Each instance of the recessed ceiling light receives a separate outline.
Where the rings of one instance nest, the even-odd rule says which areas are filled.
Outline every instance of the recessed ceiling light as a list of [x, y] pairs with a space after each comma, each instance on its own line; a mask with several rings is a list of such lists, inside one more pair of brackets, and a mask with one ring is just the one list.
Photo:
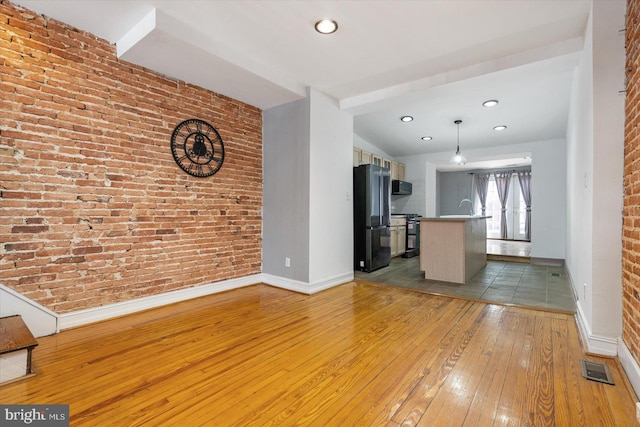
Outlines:
[[336, 32], [338, 28], [338, 25], [336, 21], [328, 19], [322, 19], [324, 20], [320, 20], [315, 23], [315, 27], [316, 31], [322, 34], [330, 34]]
[[484, 102], [483, 103], [482, 105], [486, 107], [492, 107], [498, 104], [499, 102], [496, 100], [488, 100]]
[[403, 116], [399, 119], [403, 122], [411, 122], [413, 119], [413, 117], [411, 116]]
[[421, 139], [424, 141], [428, 141], [432, 140], [432, 137], [430, 136], [423, 136]]
[[497, 131], [501, 131], [507, 129], [507, 126], [503, 125], [498, 125], [500, 126], [495, 126], [493, 129]]

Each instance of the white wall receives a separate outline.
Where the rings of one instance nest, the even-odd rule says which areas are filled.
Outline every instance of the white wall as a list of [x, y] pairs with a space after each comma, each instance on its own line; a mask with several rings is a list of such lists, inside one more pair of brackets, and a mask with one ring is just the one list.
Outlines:
[[563, 139], [539, 142], [532, 144], [532, 170], [531, 193], [532, 204], [531, 221], [531, 257], [538, 258], [565, 259], [566, 230], [566, 143]]
[[[308, 98], [263, 111], [263, 273], [266, 283], [307, 293], [311, 293], [353, 279], [352, 149], [353, 129], [352, 115], [339, 110], [334, 100], [313, 89], [308, 89]], [[284, 265], [287, 257], [291, 266]]]
[[[309, 125], [310, 108], [308, 98], [263, 111], [263, 273], [306, 283], [309, 279], [309, 196], [309, 166], [310, 162]], [[285, 257], [291, 258], [291, 267], [285, 267]]]
[[310, 143], [310, 171], [309, 192], [310, 196], [309, 215], [310, 229], [309, 244], [309, 280], [312, 284], [329, 280], [335, 277], [353, 276], [353, 164], [352, 160], [353, 146], [353, 118], [350, 114], [340, 111], [336, 101], [318, 91], [310, 89], [311, 110]]
[[575, 76], [567, 136], [567, 209], [569, 226], [567, 230], [567, 268], [578, 297], [578, 318], [583, 336], [590, 351], [607, 354], [617, 354], [616, 342], [621, 333], [622, 317], [621, 243], [622, 221], [624, 134], [624, 98], [619, 92], [624, 89], [624, 34], [619, 31], [625, 27], [625, 1], [609, 1], [605, 2], [593, 2], [591, 15], [586, 29], [584, 51]]
[[438, 215], [465, 215], [470, 213], [470, 206], [467, 202], [460, 207], [460, 202], [464, 199], [470, 199], [473, 203], [473, 208], [477, 208], [477, 212], [481, 209], [480, 205], [475, 203], [475, 191], [474, 176], [466, 171], [460, 171], [456, 172], [438, 172], [438, 191], [439, 197], [438, 204], [439, 208], [437, 209]]
[[[566, 189], [565, 140], [551, 140], [477, 150], [465, 150], [466, 158], [478, 161], [491, 159], [512, 158], [525, 153], [532, 156], [532, 228], [531, 257], [561, 260], [565, 258], [565, 235], [566, 231], [565, 210]], [[416, 206], [420, 205], [419, 213], [425, 216], [435, 216], [437, 211], [437, 178], [436, 165], [448, 163], [450, 152], [407, 157], [398, 159], [406, 164], [406, 170], [410, 172], [414, 186], [414, 193], [411, 197], [416, 197]], [[415, 182], [421, 182], [422, 192], [417, 193]]]
[[618, 337], [622, 330], [622, 224], [624, 155], [625, 96], [620, 92], [624, 89], [625, 73], [625, 39], [624, 32], [620, 32], [625, 26], [626, 3], [622, 0], [612, 2], [594, 2], [593, 41], [594, 116], [593, 159], [593, 196], [591, 209], [593, 213], [593, 291], [592, 296], [594, 303], [592, 333], [599, 335]]
[[591, 305], [586, 302], [591, 299], [592, 225], [593, 140], [593, 81], [592, 58], [592, 20], [590, 16], [587, 26], [584, 49], [575, 72], [571, 95], [567, 134], [567, 246], [566, 267], [583, 313], [590, 325], [592, 314]]

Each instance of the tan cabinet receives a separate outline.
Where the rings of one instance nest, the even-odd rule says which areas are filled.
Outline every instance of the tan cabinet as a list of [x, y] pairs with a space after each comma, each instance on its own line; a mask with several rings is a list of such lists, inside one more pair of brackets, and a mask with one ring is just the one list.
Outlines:
[[361, 157], [360, 164], [372, 164], [372, 154], [363, 150], [361, 152]]
[[480, 217], [464, 218], [421, 218], [420, 223], [420, 268], [424, 273], [425, 279], [436, 280], [464, 284], [487, 264], [486, 243], [486, 217]]
[[354, 147], [353, 148], [353, 166], [356, 167], [362, 164], [361, 162], [362, 154], [362, 150], [358, 148]]
[[399, 256], [405, 253], [406, 247], [406, 218], [403, 216], [392, 216], [391, 219], [390, 229], [391, 235], [391, 257]]
[[395, 255], [400, 256], [404, 254], [406, 250], [406, 225], [402, 225], [404, 226], [400, 226], [397, 228], [396, 241], [396, 247], [397, 251]]
[[391, 161], [391, 179], [394, 180], [405, 180], [405, 164], [394, 161]]
[[400, 180], [404, 181], [405, 179], [405, 165], [402, 163], [397, 162], [392, 160], [391, 165], [391, 179], [394, 180]]
[[356, 147], [353, 147], [353, 167], [365, 164], [372, 164], [390, 169], [391, 173], [391, 180], [405, 180], [405, 165], [403, 164], [366, 151]]

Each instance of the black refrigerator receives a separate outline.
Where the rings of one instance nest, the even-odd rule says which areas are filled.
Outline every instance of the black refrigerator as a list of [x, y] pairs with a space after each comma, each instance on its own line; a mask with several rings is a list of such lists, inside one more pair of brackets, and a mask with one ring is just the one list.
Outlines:
[[374, 165], [360, 165], [353, 168], [354, 202], [354, 252], [355, 270], [370, 272], [389, 265], [391, 257], [390, 236], [390, 208], [391, 182], [389, 169]]

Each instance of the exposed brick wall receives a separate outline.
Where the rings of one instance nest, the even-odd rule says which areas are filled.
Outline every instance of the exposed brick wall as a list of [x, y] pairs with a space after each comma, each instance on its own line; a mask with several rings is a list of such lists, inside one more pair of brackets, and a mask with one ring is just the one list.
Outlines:
[[626, 62], [627, 78], [625, 140], [624, 184], [623, 251], [623, 340], [636, 360], [640, 362], [640, 131], [640, 63], [640, 28], [638, 24], [640, 19], [640, 2], [633, 0], [629, 0], [627, 4], [626, 31]]
[[[262, 114], [259, 109], [197, 87], [164, 77], [116, 58], [115, 46], [90, 34], [23, 9], [5, 1], [0, 1], [0, 282], [58, 313], [62, 313], [258, 273], [261, 268], [262, 144]], [[184, 173], [174, 162], [168, 143], [175, 125], [188, 118], [201, 118], [217, 128], [226, 146], [223, 167], [211, 178], [195, 178]]]

